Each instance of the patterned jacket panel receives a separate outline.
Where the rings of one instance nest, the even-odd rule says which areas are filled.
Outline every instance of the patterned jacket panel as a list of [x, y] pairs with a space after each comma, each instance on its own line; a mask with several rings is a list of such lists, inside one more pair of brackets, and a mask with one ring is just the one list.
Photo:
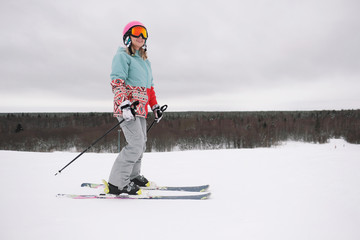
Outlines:
[[157, 104], [155, 92], [153, 86], [149, 89], [142, 87], [135, 87], [128, 85], [125, 86], [125, 81], [119, 79], [115, 79], [117, 80], [113, 80], [111, 84], [113, 88], [114, 98], [114, 116], [121, 116], [122, 112], [120, 106], [123, 101], [128, 100], [131, 102], [139, 101], [139, 104], [136, 109], [137, 116], [146, 117], [148, 113], [148, 105], [153, 106]]

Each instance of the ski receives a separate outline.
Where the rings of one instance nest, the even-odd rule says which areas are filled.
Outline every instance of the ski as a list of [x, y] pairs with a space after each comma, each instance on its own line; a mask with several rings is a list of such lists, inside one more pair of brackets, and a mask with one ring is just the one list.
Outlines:
[[149, 195], [145, 194], [139, 195], [116, 195], [106, 194], [92, 195], [70, 194], [58, 194], [55, 196], [60, 197], [64, 197], [74, 199], [123, 199], [123, 200], [127, 199], [148, 200], [152, 199], [153, 200], [204, 200], [209, 198], [211, 194], [211, 193], [207, 192], [206, 193], [202, 193], [189, 195]]
[[[141, 187], [141, 189], [146, 190], [153, 190], [172, 191], [178, 191], [197, 192], [204, 192], [208, 190], [209, 186], [210, 185], [201, 185], [199, 186], [186, 186], [180, 187], [160, 186]], [[103, 184], [91, 183], [83, 183], [82, 182], [81, 187], [98, 188], [105, 188], [105, 185]]]

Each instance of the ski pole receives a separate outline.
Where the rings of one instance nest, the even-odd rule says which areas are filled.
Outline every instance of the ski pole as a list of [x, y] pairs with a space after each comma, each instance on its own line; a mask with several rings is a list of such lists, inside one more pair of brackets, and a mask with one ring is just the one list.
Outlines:
[[[160, 109], [162, 113], [165, 112], [168, 106], [167, 105], [163, 105]], [[148, 133], [149, 131], [153, 126], [155, 124], [156, 120], [154, 118], [154, 120], [147, 130]]]
[[[71, 161], [56, 173], [55, 176], [60, 173], [71, 164], [83, 154], [98, 142], [108, 134], [122, 123], [125, 121], [124, 118], [123, 120], [119, 122], [113, 127], [109, 130], [102, 136], [96, 140], [89, 146], [83, 151], [78, 155]], [[139, 103], [139, 101], [135, 101], [131, 106], [133, 114], [134, 114], [134, 109]]]

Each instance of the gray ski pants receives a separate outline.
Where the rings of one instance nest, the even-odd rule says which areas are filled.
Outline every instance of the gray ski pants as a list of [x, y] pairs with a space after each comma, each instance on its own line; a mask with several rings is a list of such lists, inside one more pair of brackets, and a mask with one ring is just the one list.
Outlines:
[[[121, 151], [115, 161], [111, 170], [109, 178], [109, 183], [116, 186], [121, 189], [130, 183], [130, 179], [132, 179], [140, 175], [141, 167], [141, 162], [143, 154], [146, 148], [147, 135], [146, 130], [146, 119], [141, 117], [137, 117], [134, 121], [124, 121], [120, 126], [122, 130], [126, 140], [127, 144]], [[122, 117], [117, 120], [121, 121]]]

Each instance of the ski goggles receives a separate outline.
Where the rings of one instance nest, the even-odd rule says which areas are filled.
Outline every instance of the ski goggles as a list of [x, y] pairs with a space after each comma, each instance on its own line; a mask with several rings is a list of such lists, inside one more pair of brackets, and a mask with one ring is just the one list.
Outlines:
[[142, 26], [135, 26], [130, 29], [130, 35], [137, 38], [141, 36], [141, 34], [143, 38], [146, 39], [148, 38], [148, 34], [146, 28]]

